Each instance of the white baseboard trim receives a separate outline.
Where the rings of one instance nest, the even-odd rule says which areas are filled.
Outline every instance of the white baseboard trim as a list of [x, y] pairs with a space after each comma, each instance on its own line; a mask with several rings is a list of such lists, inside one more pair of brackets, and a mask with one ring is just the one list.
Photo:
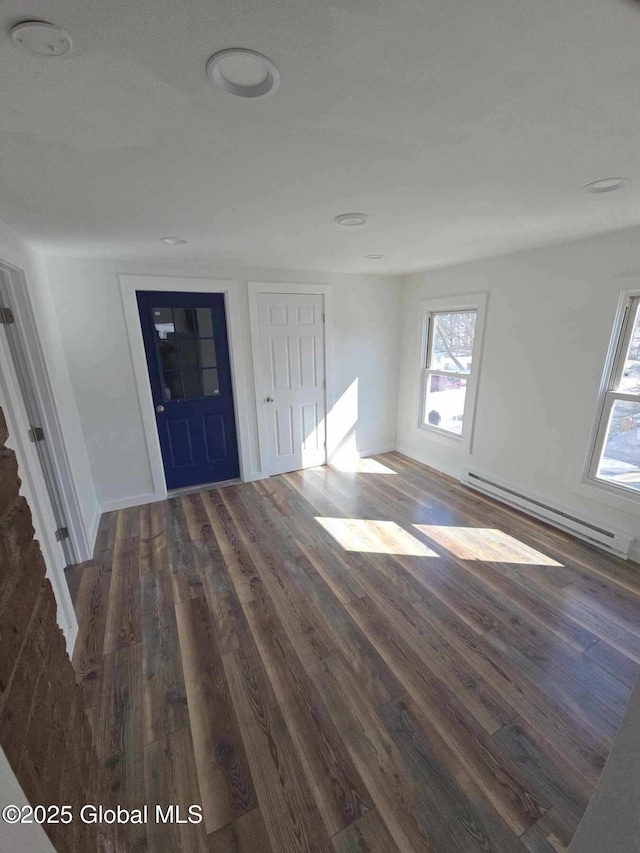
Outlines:
[[392, 443], [380, 446], [371, 449], [361, 450], [357, 450], [359, 458], [366, 458], [372, 456], [383, 454], [395, 451], [396, 447], [395, 443]]
[[628, 559], [635, 562], [640, 563], [640, 538], [633, 539], [633, 541], [629, 550]]
[[459, 481], [464, 469], [462, 466], [458, 469], [443, 465], [436, 460], [418, 451], [403, 445], [397, 445], [395, 450], [400, 453]]
[[85, 559], [90, 560], [93, 556], [98, 531], [103, 510], [100, 504], [96, 500], [96, 505], [93, 517], [89, 526], [89, 528], [86, 534], [88, 542], [89, 554]]
[[166, 495], [162, 496], [155, 493], [150, 493], [104, 502], [102, 505], [102, 513], [125, 509], [159, 501], [165, 499]]

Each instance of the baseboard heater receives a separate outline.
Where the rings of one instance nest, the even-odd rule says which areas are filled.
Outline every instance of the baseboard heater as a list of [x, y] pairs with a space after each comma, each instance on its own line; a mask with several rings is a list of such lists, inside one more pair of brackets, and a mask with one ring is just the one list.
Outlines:
[[465, 471], [461, 477], [461, 482], [472, 489], [486, 494], [501, 502], [519, 509], [524, 512], [578, 537], [611, 553], [627, 558], [632, 541], [630, 537], [618, 531], [610, 530], [588, 521], [577, 517], [537, 499], [525, 495], [472, 471]]

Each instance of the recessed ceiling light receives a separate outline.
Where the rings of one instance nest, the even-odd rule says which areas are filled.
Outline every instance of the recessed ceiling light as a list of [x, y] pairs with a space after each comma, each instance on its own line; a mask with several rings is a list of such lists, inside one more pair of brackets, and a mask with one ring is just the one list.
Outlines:
[[272, 94], [278, 89], [280, 82], [280, 73], [275, 64], [267, 57], [255, 51], [241, 48], [223, 50], [211, 56], [207, 63], [206, 70], [208, 77], [220, 88], [224, 91], [235, 96], [245, 98], [261, 98]]
[[63, 55], [70, 51], [72, 45], [70, 36], [55, 24], [39, 21], [25, 21], [14, 26], [11, 31], [11, 38], [19, 46], [28, 52], [42, 56], [55, 57]]
[[345, 213], [335, 217], [334, 221], [338, 224], [349, 227], [364, 225], [368, 218], [368, 214], [358, 213]]
[[174, 237], [162, 237], [161, 242], [171, 245], [184, 244], [188, 242], [186, 239]]
[[377, 260], [381, 259], [385, 257], [383, 254], [378, 254], [372, 253], [374, 254], [370, 254], [366, 255], [366, 258], [372, 260]]
[[583, 191], [591, 193], [602, 193], [614, 191], [630, 184], [631, 183], [631, 179], [627, 177], [613, 177], [598, 180], [585, 185], [582, 189]]

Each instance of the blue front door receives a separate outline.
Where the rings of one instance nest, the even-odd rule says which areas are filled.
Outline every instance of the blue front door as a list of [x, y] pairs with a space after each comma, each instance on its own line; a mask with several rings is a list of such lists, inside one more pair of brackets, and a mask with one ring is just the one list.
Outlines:
[[166, 479], [167, 489], [173, 489], [222, 481], [239, 477], [239, 467], [225, 311], [223, 294], [205, 294], [137, 291], [137, 298]]

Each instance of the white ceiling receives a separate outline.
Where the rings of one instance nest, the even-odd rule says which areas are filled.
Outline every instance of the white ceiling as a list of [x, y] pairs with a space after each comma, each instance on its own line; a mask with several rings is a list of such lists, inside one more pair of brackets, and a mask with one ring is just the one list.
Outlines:
[[[640, 4], [628, 0], [196, 0], [4, 0], [0, 16], [0, 218], [47, 253], [108, 257], [208, 257], [225, 264], [341, 271], [405, 272], [640, 224]], [[205, 75], [206, 58], [220, 49], [241, 46], [257, 49], [275, 60], [283, 77], [277, 94], [259, 102], [235, 99], [212, 88]], [[70, 55], [55, 60], [25, 54], [9, 40], [9, 27], [26, 18], [52, 21], [70, 32], [75, 47]], [[635, 184], [617, 193], [591, 195], [578, 192], [583, 184], [610, 175], [632, 176]], [[349, 229], [332, 224], [335, 214], [356, 210], [371, 215], [365, 227]], [[164, 246], [158, 239], [167, 235], [188, 238], [187, 246]], [[363, 257], [373, 252], [387, 256], [376, 263]]]

